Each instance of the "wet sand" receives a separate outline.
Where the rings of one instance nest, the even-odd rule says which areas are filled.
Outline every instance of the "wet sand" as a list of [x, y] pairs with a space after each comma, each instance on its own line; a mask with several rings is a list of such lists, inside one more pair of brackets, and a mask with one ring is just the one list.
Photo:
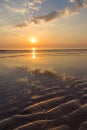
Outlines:
[[31, 72], [26, 69], [28, 68], [17, 68], [11, 73], [3, 77], [0, 77], [0, 130], [87, 130], [87, 80], [79, 77], [76, 77], [56, 75], [57, 74], [47, 71], [42, 72], [39, 70], [31, 71]]

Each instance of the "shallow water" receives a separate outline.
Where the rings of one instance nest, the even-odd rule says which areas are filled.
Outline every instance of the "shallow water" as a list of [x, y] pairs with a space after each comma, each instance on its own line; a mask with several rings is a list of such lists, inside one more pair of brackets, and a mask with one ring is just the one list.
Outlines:
[[82, 76], [87, 76], [87, 50], [85, 49], [74, 49], [56, 50], [41, 50], [39, 51], [34, 48], [31, 49], [33, 50], [27, 51], [0, 51], [0, 75], [4, 75], [4, 74], [9, 72], [13, 70], [15, 67], [24, 66], [22, 67], [27, 67], [31, 70], [32, 69], [38, 69], [36, 68], [43, 70], [48, 70], [53, 71], [59, 74], [61, 73], [66, 74]]
[[[77, 130], [81, 125], [87, 121], [87, 65], [87, 50], [52, 50], [38, 51], [33, 48], [31, 51], [0, 51], [0, 107], [0, 130], [9, 130], [18, 128], [18, 129], [22, 128], [26, 129], [27, 124], [28, 125], [28, 129], [30, 130], [35, 128], [39, 130], [43, 129], [44, 130], [44, 126], [46, 127], [45, 129], [47, 130], [52, 127], [53, 128], [58, 127], [66, 125], [64, 128], [65, 129], [66, 127], [73, 130]], [[50, 119], [51, 123], [48, 122], [48, 119]], [[49, 70], [47, 71], [41, 71], [43, 70]], [[41, 124], [39, 128], [38, 129], [39, 124]], [[68, 123], [68, 121], [68, 118], [70, 119]], [[31, 70], [35, 70], [36, 71], [31, 71]], [[60, 74], [64, 74], [65, 75], [60, 75]], [[38, 121], [38, 123], [34, 123]], [[56, 73], [51, 73], [54, 72]]]

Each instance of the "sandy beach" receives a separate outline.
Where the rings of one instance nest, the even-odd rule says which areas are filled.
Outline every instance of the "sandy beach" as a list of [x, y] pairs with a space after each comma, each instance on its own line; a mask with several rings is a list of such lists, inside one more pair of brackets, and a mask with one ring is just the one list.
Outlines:
[[0, 130], [87, 130], [87, 0], [0, 0]]
[[[72, 77], [68, 75], [58, 75], [52, 72], [48, 71], [44, 71], [42, 72], [39, 70], [30, 71], [26, 68], [18, 67], [20, 68], [16, 68], [13, 72], [8, 74], [8, 75], [0, 77], [0, 107], [0, 130], [87, 130], [87, 80], [79, 77]], [[4, 82], [3, 80], [4, 77]]]

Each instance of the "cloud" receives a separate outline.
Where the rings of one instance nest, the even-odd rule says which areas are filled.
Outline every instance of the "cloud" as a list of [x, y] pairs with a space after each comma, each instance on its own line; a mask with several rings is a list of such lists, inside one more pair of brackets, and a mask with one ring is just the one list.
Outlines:
[[42, 3], [42, 0], [34, 0], [35, 3]]
[[59, 10], [49, 13], [49, 14], [37, 17], [35, 17], [33, 18], [33, 22], [36, 24], [40, 23], [41, 21], [48, 22], [55, 20], [56, 18], [60, 18], [62, 16], [69, 16], [74, 14], [74, 12], [72, 8], [68, 7], [67, 8], [63, 10]]
[[56, 11], [55, 11], [53, 12], [52, 12], [48, 14], [42, 16], [36, 17], [34, 17], [33, 22], [36, 23], [37, 23], [42, 20], [48, 22], [54, 19], [60, 15], [60, 12]]
[[68, 7], [65, 9], [61, 10], [57, 10], [53, 12], [51, 12], [45, 15], [36, 17], [33, 18], [33, 22], [36, 24], [40, 23], [41, 22], [49, 22], [54, 20], [60, 17], [65, 16], [63, 17], [71, 16], [75, 14], [77, 14], [78, 10], [82, 8], [87, 7], [87, 0], [70, 0], [71, 3], [74, 3], [74, 6], [70, 7]]
[[19, 13], [28, 12], [32, 13], [34, 11], [38, 11], [39, 9], [40, 4], [41, 6], [42, 0], [30, 0], [32, 1], [28, 0], [23, 1], [25, 0], [18, 0], [20, 1], [14, 0], [16, 1], [12, 0], [4, 0], [4, 1], [3, 3], [2, 1], [3, 7], [9, 11], [15, 12]]
[[43, 1], [44, 0], [0, 0], [0, 20], [1, 18], [4, 24], [4, 21], [8, 22], [3, 26], [7, 26], [7, 24], [11, 26], [11, 25], [13, 26], [17, 26], [22, 27], [27, 26], [26, 21], [29, 22], [30, 20], [31, 18], [32, 20], [33, 13], [39, 11], [39, 7], [40, 8]]
[[22, 21], [24, 22], [19, 23], [16, 25], [15, 26], [15, 27], [24, 28], [22, 27], [27, 27], [27, 23], [28, 25], [27, 21]]
[[70, 0], [70, 2], [75, 3], [77, 6], [81, 7], [83, 4], [82, 0]]
[[14, 25], [16, 27], [21, 27], [19, 28], [24, 27], [31, 26], [33, 22], [33, 24], [39, 24], [44, 22], [47, 23], [51, 22], [59, 18], [64, 17], [68, 17], [78, 13], [81, 8], [87, 7], [87, 0], [68, 0], [71, 4], [71, 6], [68, 6], [64, 9], [57, 10], [50, 12], [47, 14], [38, 16], [34, 16], [34, 12], [39, 11], [41, 7], [41, 6], [45, 0], [14, 0], [16, 1], [12, 0], [0, 0], [0, 19], [2, 19], [2, 20], [7, 22], [6, 25], [8, 24], [10, 25]]
[[17, 13], [23, 14], [24, 13], [28, 11], [24, 8], [18, 8], [12, 7], [6, 4], [4, 4], [5, 9], [6, 9], [12, 12]]

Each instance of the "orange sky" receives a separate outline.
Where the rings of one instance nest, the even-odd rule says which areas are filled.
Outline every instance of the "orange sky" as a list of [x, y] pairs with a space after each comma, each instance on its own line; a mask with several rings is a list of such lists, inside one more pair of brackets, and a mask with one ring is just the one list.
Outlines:
[[[33, 0], [29, 3], [29, 7], [30, 9], [31, 10], [27, 10], [27, 7], [22, 7], [24, 3], [21, 1], [20, 5], [20, 9], [17, 5], [17, 1], [16, 0], [15, 4], [10, 1], [9, 1], [5, 3], [0, 3], [1, 8], [0, 9], [0, 13], [1, 11], [2, 15], [0, 15], [0, 49], [19, 49], [17, 50], [24, 49], [29, 49], [33, 47], [38, 48], [43, 48], [41, 49], [48, 48], [87, 48], [87, 16], [86, 18], [87, 12], [87, 5], [84, 6], [84, 1], [86, 4], [87, 0], [83, 0], [83, 3], [82, 3], [78, 0], [78, 4], [76, 0], [71, 2], [71, 0], [70, 1], [70, 6], [67, 2], [63, 1], [58, 3], [58, 2], [59, 1], [55, 0], [56, 4], [54, 2], [54, 7], [51, 0], [50, 1], [48, 0], [48, 3], [42, 1], [44, 0], [40, 0], [35, 3], [35, 1]], [[37, 39], [37, 40], [36, 44], [32, 44], [29, 40], [33, 37]], [[45, 6], [47, 6], [47, 10], [45, 10]], [[34, 11], [34, 9], [38, 9], [38, 11]], [[31, 14], [25, 14], [29, 12], [28, 11], [30, 11], [30, 13]], [[5, 6], [2, 8], [1, 4]], [[58, 4], [58, 7], [55, 5]], [[31, 18], [30, 20], [29, 22], [29, 18]], [[65, 6], [66, 4], [67, 8]], [[33, 13], [31, 13], [32, 12], [33, 9]], [[56, 12], [55, 10], [56, 7]], [[28, 17], [27, 19], [25, 18]], [[22, 19], [17, 19], [20, 18]], [[73, 6], [73, 10], [72, 8]], [[61, 11], [62, 9], [62, 13]]]

